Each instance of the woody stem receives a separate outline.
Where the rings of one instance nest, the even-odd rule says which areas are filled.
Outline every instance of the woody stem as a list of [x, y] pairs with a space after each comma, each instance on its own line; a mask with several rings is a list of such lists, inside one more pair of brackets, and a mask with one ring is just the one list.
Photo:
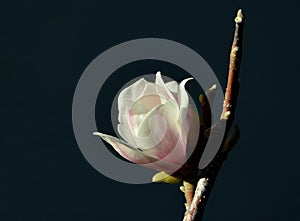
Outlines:
[[221, 121], [226, 121], [226, 129], [224, 139], [221, 146], [220, 150], [216, 156], [209, 165], [202, 170], [200, 178], [199, 178], [195, 192], [193, 192], [193, 198], [186, 210], [183, 221], [201, 221], [204, 213], [205, 206], [219, 172], [225, 159], [226, 159], [228, 152], [232, 149], [228, 148], [225, 148], [224, 142], [227, 137], [228, 133], [231, 128], [234, 116], [238, 94], [239, 86], [239, 73], [242, 55], [242, 43], [244, 20], [244, 16], [241, 9], [237, 13], [235, 20], [235, 31], [230, 55], [230, 59], [228, 75], [228, 79], [221, 117]]

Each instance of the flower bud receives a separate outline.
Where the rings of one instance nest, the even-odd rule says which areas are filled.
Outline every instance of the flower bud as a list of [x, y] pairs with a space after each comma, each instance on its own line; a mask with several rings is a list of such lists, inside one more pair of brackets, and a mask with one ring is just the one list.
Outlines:
[[[187, 148], [194, 148], [197, 142], [199, 131], [199, 120], [197, 111], [189, 104], [189, 97], [184, 87], [186, 82], [192, 78], [185, 79], [179, 84], [174, 81], [169, 82], [165, 84], [161, 76], [160, 72], [157, 71], [155, 83], [148, 82], [143, 78], [121, 91], [118, 100], [118, 106], [119, 114], [118, 119], [119, 123], [117, 128], [122, 139], [117, 138], [103, 133], [95, 132], [94, 135], [98, 135], [112, 146], [121, 156], [130, 161], [159, 171], [165, 171], [171, 173], [183, 165], [187, 159]], [[194, 129], [189, 131], [190, 127]]]

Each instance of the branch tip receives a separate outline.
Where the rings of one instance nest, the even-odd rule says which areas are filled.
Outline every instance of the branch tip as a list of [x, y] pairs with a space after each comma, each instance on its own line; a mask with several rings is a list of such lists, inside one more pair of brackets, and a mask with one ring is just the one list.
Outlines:
[[241, 23], [243, 21], [244, 15], [242, 11], [242, 9], [239, 9], [237, 13], [237, 15], [235, 19], [236, 24], [237, 23]]
[[209, 88], [209, 91], [213, 91], [216, 90], [217, 86], [215, 83], [214, 86], [213, 84], [211, 88]]

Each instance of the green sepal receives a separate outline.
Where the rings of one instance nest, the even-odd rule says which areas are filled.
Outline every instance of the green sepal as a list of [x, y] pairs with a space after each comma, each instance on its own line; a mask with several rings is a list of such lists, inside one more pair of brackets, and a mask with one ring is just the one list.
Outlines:
[[239, 129], [237, 125], [234, 125], [232, 131], [226, 139], [224, 143], [224, 145], [222, 149], [222, 153], [224, 154], [228, 154], [236, 144], [240, 136], [240, 134]]
[[171, 175], [167, 173], [162, 171], [163, 172], [160, 172], [154, 175], [152, 179], [152, 182], [161, 183], [176, 184], [181, 182], [182, 181], [182, 177], [178, 175]]

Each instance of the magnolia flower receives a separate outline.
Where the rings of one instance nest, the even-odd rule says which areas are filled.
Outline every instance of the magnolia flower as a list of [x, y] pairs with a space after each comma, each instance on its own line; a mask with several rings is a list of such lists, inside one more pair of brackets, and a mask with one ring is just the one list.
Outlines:
[[187, 152], [195, 147], [198, 138], [199, 130], [199, 120], [197, 111], [189, 105], [189, 97], [184, 87], [187, 81], [193, 78], [188, 78], [184, 80], [179, 84], [174, 81], [169, 82], [165, 84], [161, 76], [161, 72], [157, 72], [155, 83], [148, 82], [143, 78], [121, 91], [118, 100], [118, 106], [119, 114], [118, 119], [119, 123], [117, 128], [122, 139], [117, 138], [103, 133], [95, 132], [92, 134], [98, 135], [112, 146], [121, 156], [130, 161], [159, 171], [173, 172], [181, 167], [187, 159]]

